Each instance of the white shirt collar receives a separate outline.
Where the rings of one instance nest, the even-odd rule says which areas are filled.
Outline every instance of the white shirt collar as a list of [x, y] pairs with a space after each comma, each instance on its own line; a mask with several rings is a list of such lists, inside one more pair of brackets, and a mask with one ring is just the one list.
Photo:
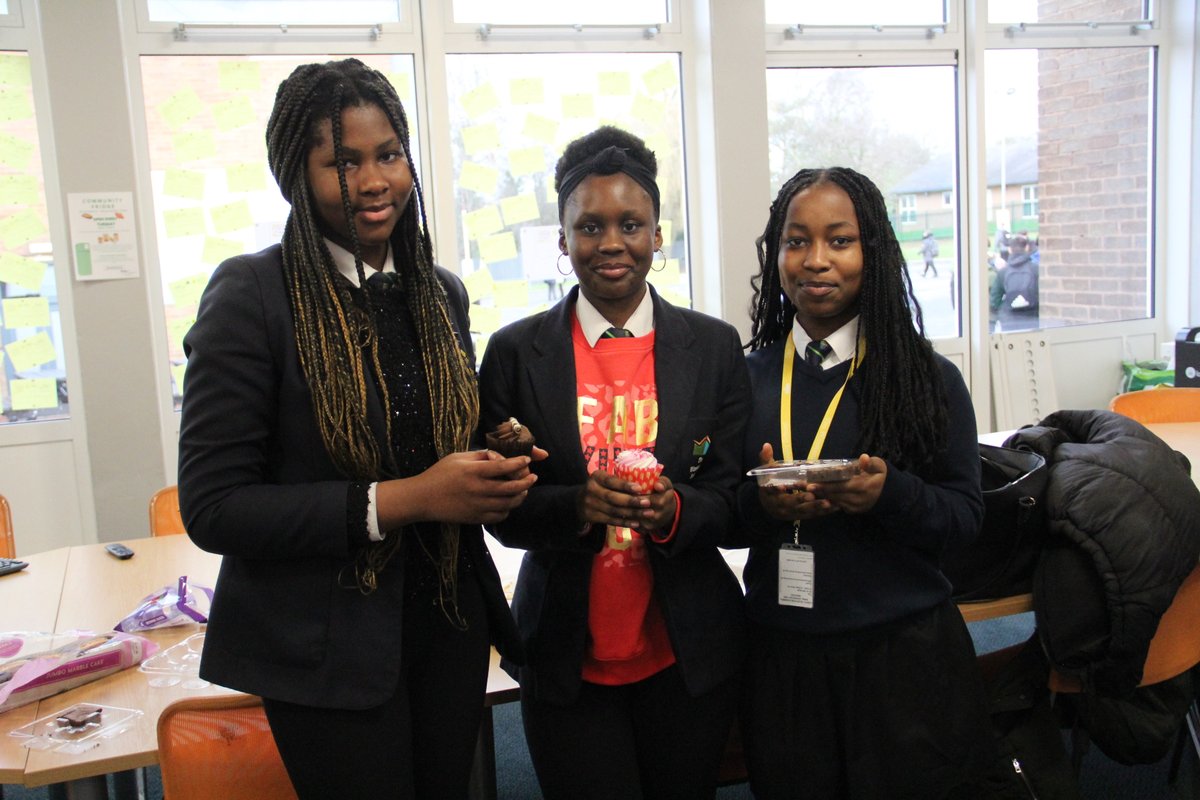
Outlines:
[[[353, 253], [325, 237], [324, 241], [330, 252], [338, 271], [352, 283], [355, 287], [359, 287], [359, 282]], [[382, 272], [395, 272], [390, 243]], [[372, 268], [364, 263], [364, 269], [369, 278]]]
[[[606, 330], [613, 326], [586, 298], [581, 290], [577, 296], [575, 312], [588, 345], [593, 347]], [[648, 285], [638, 306], [623, 327], [631, 332], [635, 336], [643, 336], [649, 334], [654, 328], [653, 303]]]
[[[821, 366], [824, 371], [854, 357], [858, 336], [858, 328], [859, 316], [856, 316], [824, 339], [832, 348], [828, 356], [822, 361]], [[797, 319], [794, 319], [792, 334], [796, 349], [799, 354], [803, 354], [808, 344], [811, 340]]]

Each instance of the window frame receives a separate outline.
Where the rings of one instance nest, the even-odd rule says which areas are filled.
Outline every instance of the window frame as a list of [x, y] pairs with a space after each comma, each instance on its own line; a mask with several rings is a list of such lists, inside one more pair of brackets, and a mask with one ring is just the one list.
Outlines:
[[1026, 184], [1021, 186], [1022, 200], [1022, 219], [1028, 219], [1037, 218], [1039, 211], [1039, 197], [1038, 186], [1034, 184]]
[[[765, 39], [768, 67], [902, 66], [950, 61], [958, 66], [958, 117], [957, 188], [954, 206], [959, 220], [957, 265], [961, 279], [961, 336], [935, 340], [936, 349], [959, 364], [968, 380], [979, 420], [991, 419], [991, 338], [987, 331], [987, 213], [992, 201], [987, 188], [984, 133], [984, 54], [991, 49], [1126, 47], [1154, 47], [1159, 54], [1151, 91], [1154, 96], [1152, 178], [1156, 189], [1150, 199], [1152, 216], [1151, 251], [1156, 254], [1150, 265], [1153, 288], [1150, 316], [1143, 320], [1094, 324], [1038, 331], [1045, 339], [1070, 345], [1087, 337], [1114, 338], [1123, 343], [1162, 335], [1166, 310], [1162, 299], [1170, 270], [1172, 282], [1188, 285], [1186, 271], [1189, 259], [1182, 257], [1173, 269], [1159, 254], [1187, 247], [1187, 232], [1175, 231], [1169, 242], [1161, 210], [1165, 193], [1186, 194], [1185, 177], [1170, 184], [1164, 165], [1170, 152], [1190, 163], [1195, 156], [1184, 137], [1177, 137], [1169, 150], [1166, 92], [1173, 91], [1164, 79], [1163, 64], [1172, 57], [1172, 43], [1194, 59], [1196, 42], [1172, 42], [1166, 34], [1177, 8], [1156, 8], [1150, 25], [1026, 24], [988, 23], [987, 2], [948, 0], [945, 29], [893, 26], [876, 29], [869, 26], [816, 27], [798, 32], [793, 26], [767, 25]], [[1179, 129], [1195, 137], [1195, 121], [1182, 122], [1183, 115], [1194, 112], [1195, 98], [1177, 97], [1175, 116]], [[1080, 368], [1072, 369], [1072, 358], [1058, 358], [1070, 382]], [[1186, 314], [1187, 300], [1178, 299], [1171, 316]], [[1191, 286], [1191, 306], [1200, 307], [1200, 288]]]
[[[70, 255], [69, 235], [61, 192], [56, 190], [60, 183], [54, 136], [51, 120], [47, 69], [36, 14], [26, 14], [25, 0], [9, 0], [9, 12], [0, 16], [0, 51], [25, 52], [29, 58], [34, 112], [38, 121], [37, 130], [48, 220], [48, 234], [54, 253], [54, 271], [66, 382], [73, 397], [81, 399], [83, 390], [74, 302], [73, 260]], [[77, 478], [85, 474], [80, 453], [86, 453], [86, 445], [81, 439], [84, 423], [82, 402], [74, 402], [66, 417], [26, 422], [0, 424], [0, 447], [58, 442], [73, 443], [76, 452]]]

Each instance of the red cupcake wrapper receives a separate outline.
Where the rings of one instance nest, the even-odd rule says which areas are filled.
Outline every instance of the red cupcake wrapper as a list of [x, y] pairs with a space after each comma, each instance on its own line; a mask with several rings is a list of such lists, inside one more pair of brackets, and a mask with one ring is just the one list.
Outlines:
[[656, 463], [653, 467], [639, 468], [632, 468], [614, 463], [613, 474], [620, 479], [628, 481], [636, 485], [639, 494], [648, 494], [652, 492], [656, 481], [663, 470], [663, 465]]

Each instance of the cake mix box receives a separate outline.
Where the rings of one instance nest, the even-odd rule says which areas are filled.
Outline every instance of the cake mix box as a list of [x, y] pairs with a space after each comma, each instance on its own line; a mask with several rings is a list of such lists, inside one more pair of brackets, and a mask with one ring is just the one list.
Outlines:
[[0, 633], [0, 713], [73, 688], [135, 665], [158, 650], [158, 645], [141, 636], [114, 631], [98, 632], [73, 631], [61, 634], [26, 632]]

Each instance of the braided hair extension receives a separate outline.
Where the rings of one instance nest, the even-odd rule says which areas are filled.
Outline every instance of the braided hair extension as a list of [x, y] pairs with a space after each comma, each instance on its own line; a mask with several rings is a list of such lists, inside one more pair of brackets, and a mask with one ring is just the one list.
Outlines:
[[[555, 189], [560, 192], [564, 177], [575, 167], [593, 158], [609, 147], [615, 147], [623, 149], [627, 158], [639, 165], [652, 176], [657, 176], [657, 160], [654, 152], [648, 148], [643, 140], [635, 135], [615, 126], [605, 125], [569, 143], [556, 163], [555, 172]], [[652, 196], [656, 221], [659, 211], [657, 199]], [[560, 224], [563, 219], [562, 209], [568, 198], [563, 198], [560, 208]], [[612, 173], [619, 170], [611, 168]]]
[[[396, 92], [383, 74], [354, 59], [302, 65], [280, 84], [266, 133], [269, 166], [291, 208], [282, 239], [283, 269], [292, 309], [301, 364], [309, 385], [320, 434], [333, 462], [348, 477], [366, 481], [396, 476], [396, 464], [391, 452], [391, 401], [381, 378], [379, 383], [389, 433], [383, 443], [376, 442], [367, 422], [368, 368], [381, 376], [379, 345], [370, 305], [333, 278], [336, 271], [309, 188], [306, 163], [310, 150], [321, 143], [321, 123], [329, 120], [335, 153], [341, 150], [342, 112], [349, 107], [371, 105], [383, 110], [398, 135], [413, 179], [413, 192], [390, 238], [393, 257], [406, 289], [423, 359], [434, 425], [433, 441], [438, 458], [467, 448], [478, 419], [479, 403], [473, 368], [459, 346], [450, 321], [445, 292], [436, 275], [422, 192], [411, 154], [408, 120]], [[360, 557], [358, 584], [365, 592], [374, 589], [375, 576], [398, 547], [400, 536], [390, 536], [365, 548]], [[453, 603], [458, 545], [458, 526], [443, 523], [439, 571]], [[360, 285], [365, 286], [366, 276], [343, 164], [338, 160], [338, 178]]]
[[883, 195], [871, 180], [849, 168], [803, 169], [784, 183], [771, 206], [768, 224], [756, 243], [760, 272], [752, 280], [753, 293], [750, 350], [762, 349], [790, 334], [795, 307], [783, 291], [778, 267], [782, 238], [789, 202], [800, 191], [822, 183], [835, 184], [846, 192], [855, 208], [862, 240], [863, 270], [859, 302], [859, 335], [866, 343], [866, 355], [857, 374], [862, 383], [860, 448], [892, 461], [902, 468], [920, 472], [930, 467], [937, 453], [945, 446], [948, 423], [945, 391], [932, 346], [925, 334], [922, 311], [914, 293], [905, 258], [888, 217]]

